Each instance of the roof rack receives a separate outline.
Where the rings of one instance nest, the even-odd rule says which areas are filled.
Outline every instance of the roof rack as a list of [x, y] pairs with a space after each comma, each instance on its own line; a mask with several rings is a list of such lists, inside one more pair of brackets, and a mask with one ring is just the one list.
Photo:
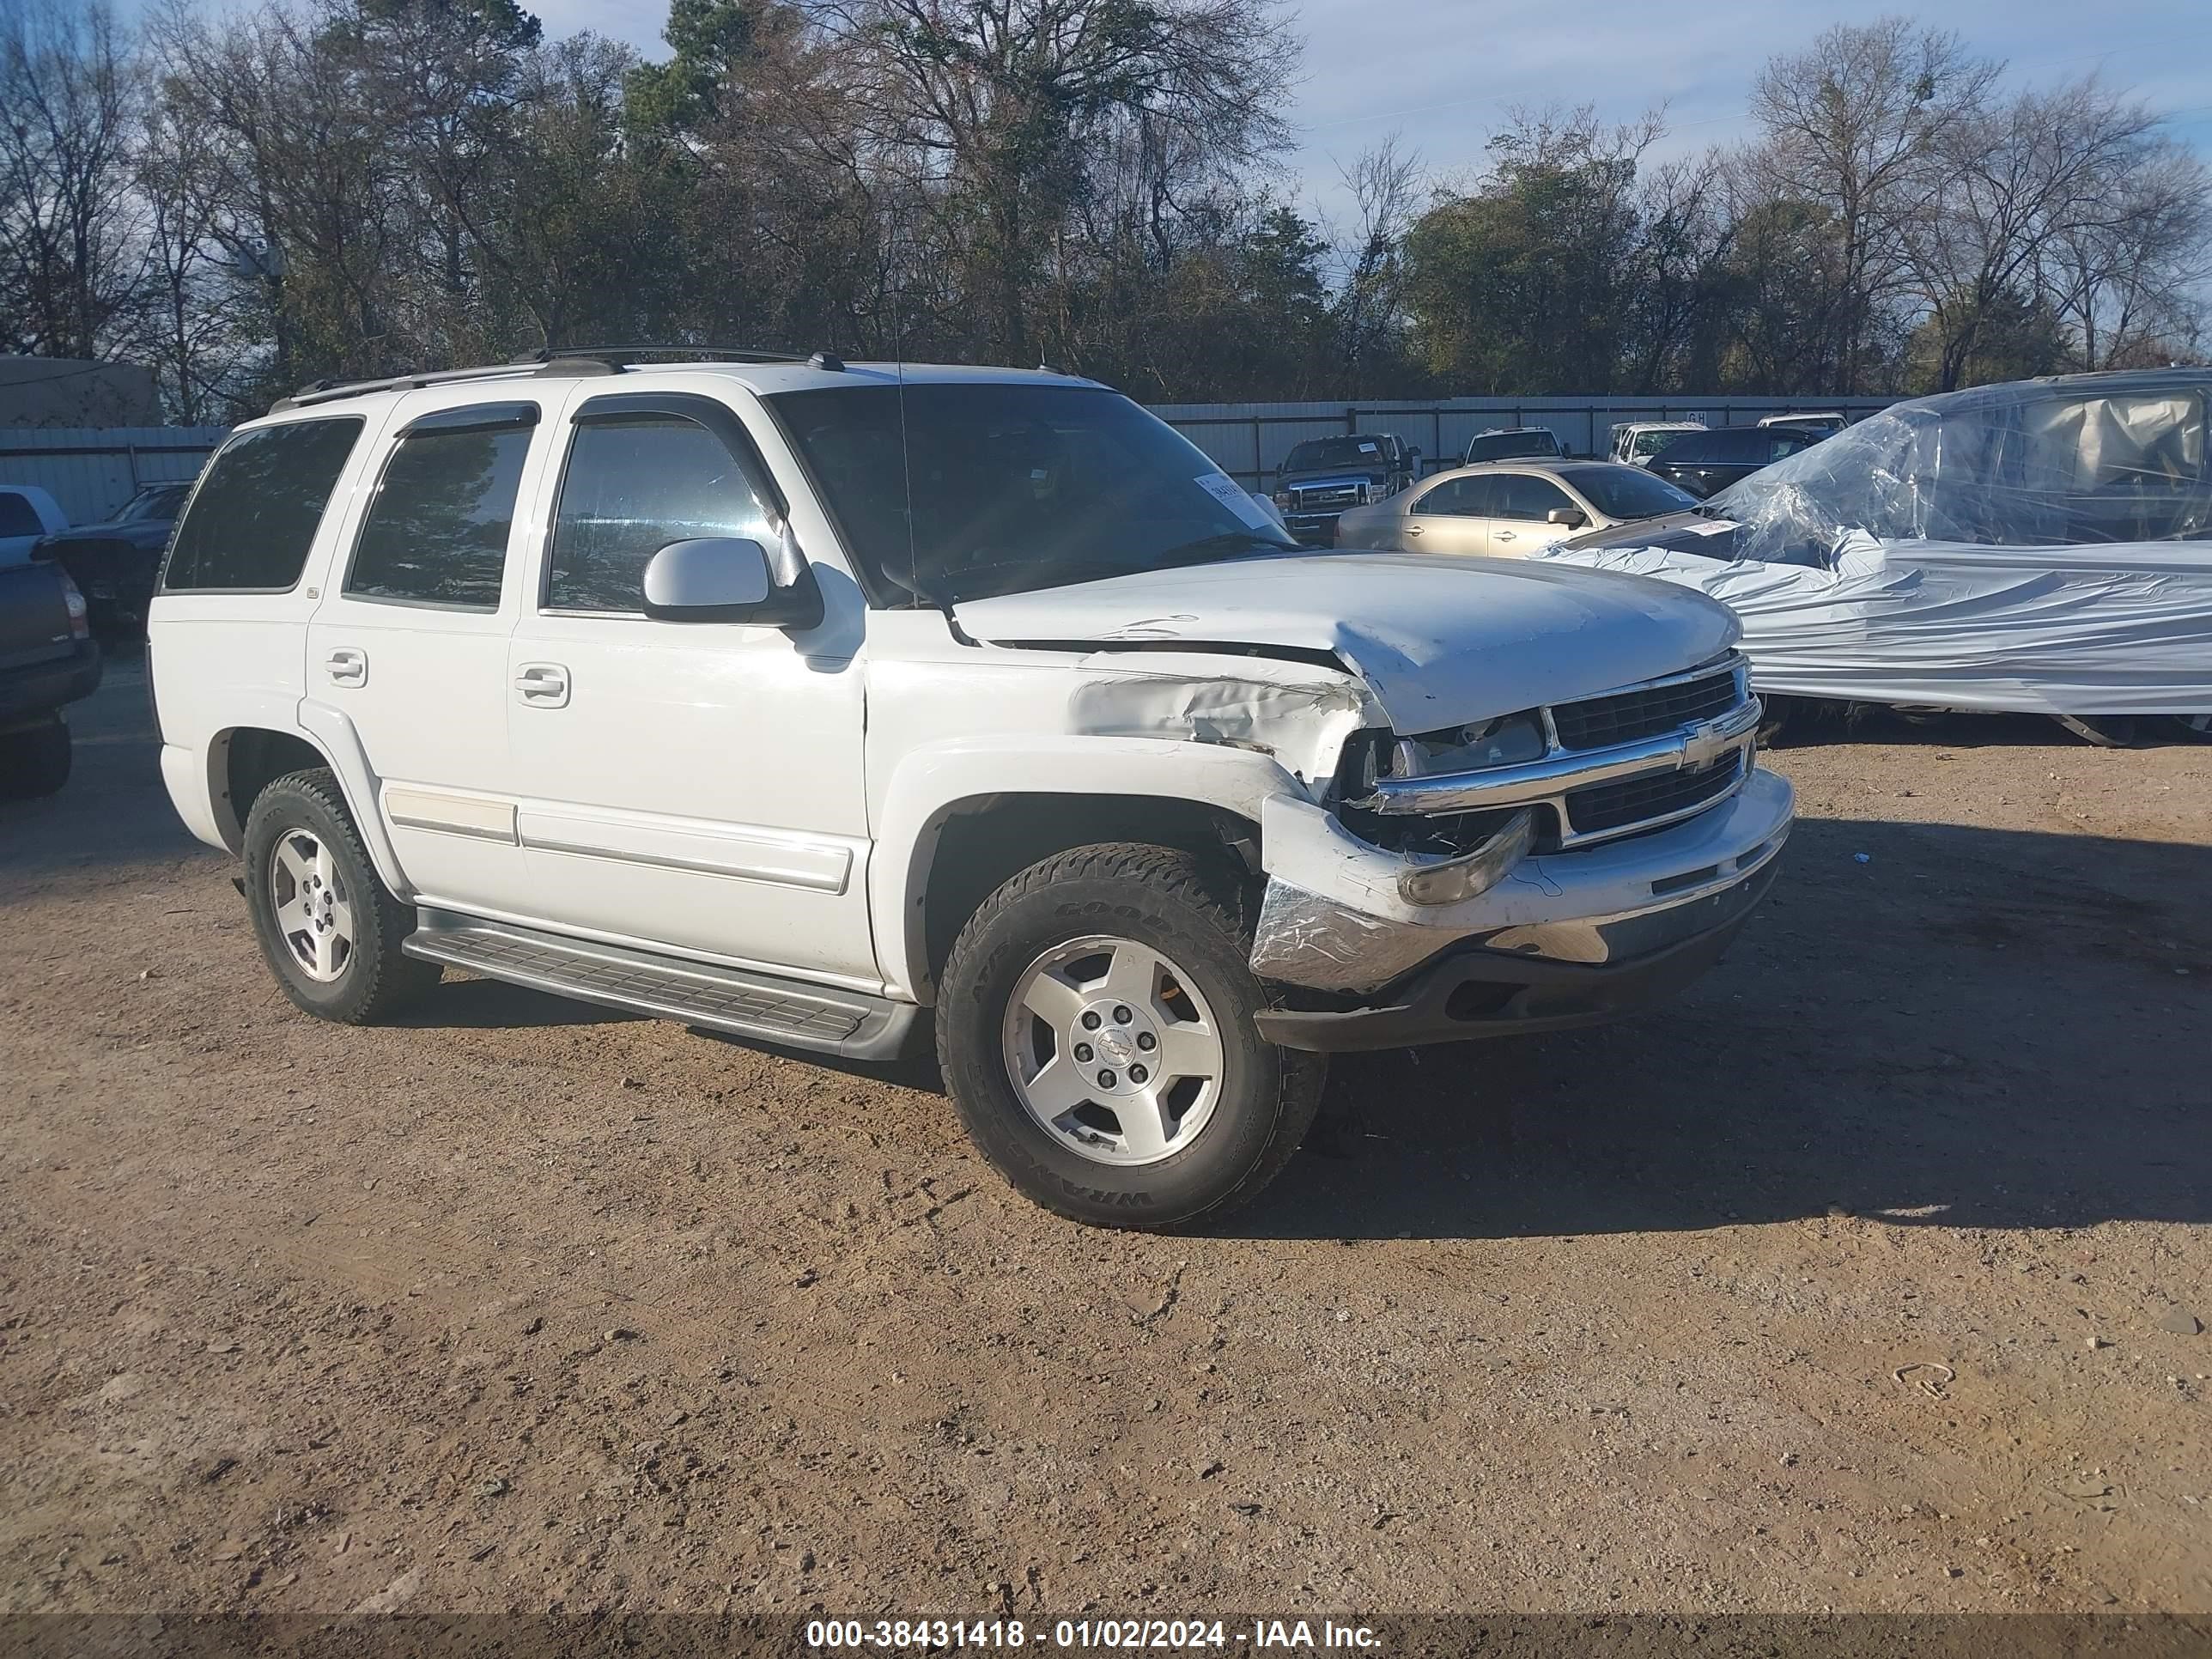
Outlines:
[[[375, 392], [409, 389], [473, 380], [525, 378], [539, 374], [611, 374], [623, 373], [627, 366], [653, 356], [677, 356], [752, 363], [797, 363], [811, 361], [799, 355], [748, 347], [634, 343], [630, 344], [550, 346], [520, 355], [507, 363], [438, 371], [420, 372], [359, 380], [319, 380], [271, 404], [270, 414]], [[842, 366], [833, 356], [817, 352], [817, 367]]]
[[684, 356], [709, 360], [756, 363], [795, 363], [805, 361], [803, 355], [752, 347], [707, 344], [627, 343], [550, 346], [513, 359], [516, 364], [546, 364], [562, 360], [592, 360], [619, 366], [653, 356]]
[[291, 395], [275, 400], [269, 411], [272, 415], [295, 409], [376, 392], [420, 388], [435, 385], [489, 379], [517, 379], [551, 373], [605, 374], [622, 372], [619, 367], [599, 358], [556, 356], [540, 359], [537, 357], [508, 364], [416, 373], [354, 381], [325, 379], [310, 382]]

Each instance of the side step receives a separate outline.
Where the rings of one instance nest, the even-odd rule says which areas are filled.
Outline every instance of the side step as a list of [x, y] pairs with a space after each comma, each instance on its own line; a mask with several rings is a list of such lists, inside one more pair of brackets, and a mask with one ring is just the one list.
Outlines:
[[402, 943], [404, 953], [532, 988], [746, 1037], [857, 1059], [886, 1060], [898, 1056], [921, 1010], [887, 999], [559, 935], [444, 911], [419, 909], [417, 929]]

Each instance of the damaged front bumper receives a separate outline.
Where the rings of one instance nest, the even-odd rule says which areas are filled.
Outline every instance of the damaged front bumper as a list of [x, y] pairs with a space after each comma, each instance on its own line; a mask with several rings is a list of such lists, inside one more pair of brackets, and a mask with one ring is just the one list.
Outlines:
[[1694, 817], [1631, 838], [1519, 859], [1494, 886], [1456, 902], [1424, 903], [1407, 896], [1406, 876], [1423, 866], [1354, 837], [1329, 811], [1286, 794], [1271, 798], [1262, 808], [1262, 842], [1269, 878], [1250, 960], [1261, 978], [1324, 994], [1333, 1007], [1270, 1012], [1259, 1023], [1272, 1042], [1312, 1049], [1392, 1047], [1605, 1020], [1670, 994], [1723, 951], [1765, 889], [1792, 823], [1795, 799], [1786, 780], [1756, 769], [1735, 793]]

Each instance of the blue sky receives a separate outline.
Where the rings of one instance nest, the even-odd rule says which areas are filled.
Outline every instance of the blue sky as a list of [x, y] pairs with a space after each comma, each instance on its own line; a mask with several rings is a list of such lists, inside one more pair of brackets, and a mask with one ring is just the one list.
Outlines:
[[[1290, 112], [1301, 147], [1289, 160], [1291, 187], [1307, 204], [1334, 214], [1344, 207], [1336, 168], [1394, 131], [1439, 173], [1471, 169], [1482, 163], [1484, 141], [1512, 105], [1594, 102], [1605, 117], [1625, 120], [1663, 100], [1672, 129], [1668, 151], [1693, 150], [1742, 136], [1747, 87], [1759, 65], [1774, 53], [1799, 49], [1832, 21], [1863, 22], [1894, 11], [1960, 33], [1976, 52], [2009, 62], [2016, 82], [2045, 82], [2094, 70], [2173, 115], [2176, 132], [2212, 155], [2212, 3], [2201, 0], [1946, 0], [1917, 8], [1876, 2], [1808, 7], [1786, 0], [1305, 0], [1297, 7], [1306, 46], [1304, 74]], [[657, 0], [538, 0], [532, 6], [555, 35], [588, 27], [659, 57], [665, 6]]]

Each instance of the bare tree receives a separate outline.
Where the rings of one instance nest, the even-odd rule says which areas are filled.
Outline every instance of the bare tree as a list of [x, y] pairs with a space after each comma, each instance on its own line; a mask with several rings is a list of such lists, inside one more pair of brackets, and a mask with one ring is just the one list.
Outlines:
[[1832, 288], [1827, 319], [1835, 391], [1855, 392], [1865, 386], [1881, 307], [1898, 294], [1911, 272], [1906, 229], [1923, 218], [1943, 187], [1939, 158], [1960, 130], [1976, 118], [2002, 66], [1969, 54], [1958, 37], [1890, 15], [1866, 27], [1839, 25], [1823, 33], [1805, 53], [1771, 59], [1753, 83], [1749, 111], [1765, 137], [1755, 160], [1765, 196], [1817, 205], [1828, 216], [1833, 241]]
[[1908, 229], [1907, 244], [1920, 293], [1935, 325], [1938, 344], [1936, 380], [1942, 391], [1956, 387], [1984, 337], [1988, 319], [2005, 311], [2040, 307], [2056, 321], [2057, 307], [2043, 280], [2047, 249], [2106, 245], [2126, 234], [2139, 201], [2130, 185], [2158, 154], [2157, 118], [2147, 106], [2117, 94], [2091, 76], [2045, 92], [2025, 91], [2002, 106], [1955, 124], [1940, 145], [1944, 186]]
[[1353, 202], [1353, 220], [1333, 236], [1338, 281], [1334, 313], [1343, 395], [1356, 398], [1365, 393], [1364, 380], [1378, 359], [1393, 358], [1401, 329], [1405, 281], [1404, 243], [1426, 188], [1419, 153], [1402, 149], [1395, 132], [1338, 172]]
[[140, 204], [133, 194], [130, 151], [142, 93], [140, 76], [106, 0], [79, 7], [64, 0], [11, 0], [0, 25], [0, 331], [13, 337], [16, 349], [48, 356], [94, 358], [112, 355], [131, 342], [144, 276], [139, 234]]
[[2044, 247], [2039, 264], [2040, 277], [2075, 333], [2081, 367], [2094, 369], [2153, 365], [2197, 347], [2203, 326], [2203, 285], [2212, 278], [2212, 175], [2201, 160], [2168, 139], [2147, 141], [2108, 190], [2107, 210], [2089, 222], [2060, 228]]

